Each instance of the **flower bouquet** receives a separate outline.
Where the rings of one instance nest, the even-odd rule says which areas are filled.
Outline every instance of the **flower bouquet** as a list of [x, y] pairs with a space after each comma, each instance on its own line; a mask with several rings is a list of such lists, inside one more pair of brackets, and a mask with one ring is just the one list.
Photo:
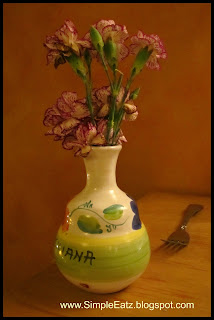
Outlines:
[[[70, 20], [66, 20], [63, 26], [53, 35], [46, 38], [45, 46], [48, 50], [47, 59], [48, 64], [53, 63], [56, 69], [60, 64], [68, 63], [77, 75], [82, 79], [86, 92], [86, 97], [78, 98], [76, 92], [64, 91], [53, 106], [45, 111], [44, 125], [51, 127], [46, 135], [54, 135], [54, 140], [62, 140], [63, 147], [68, 150], [73, 149], [76, 156], [82, 156], [86, 167], [87, 181], [85, 188], [71, 200], [67, 204], [64, 219], [58, 231], [54, 248], [56, 263], [62, 274], [73, 284], [87, 291], [99, 293], [107, 293], [119, 291], [135, 281], [146, 270], [150, 257], [150, 249], [149, 240], [146, 229], [140, 219], [136, 202], [124, 192], [118, 188], [115, 175], [116, 162], [123, 143], [126, 139], [121, 129], [122, 120], [134, 121], [138, 115], [137, 107], [134, 102], [138, 96], [140, 88], [130, 88], [135, 78], [142, 70], [144, 66], [156, 70], [160, 69], [159, 58], [166, 58], [166, 54], [163, 44], [157, 35], [147, 35], [140, 31], [129, 39], [126, 26], [117, 25], [113, 20], [101, 20], [91, 27], [89, 32], [80, 40], [74, 24]], [[97, 60], [103, 67], [109, 83], [99, 88], [93, 88], [93, 80], [92, 63], [93, 59]], [[136, 55], [129, 74], [124, 84], [124, 76], [119, 67], [120, 62], [126, 58], [129, 54]]]
[[[82, 79], [87, 95], [83, 98], [78, 98], [77, 93], [70, 91], [64, 91], [53, 106], [47, 109], [44, 116], [44, 125], [52, 128], [45, 135], [54, 135], [54, 141], [62, 140], [62, 145], [65, 149], [69, 150], [73, 149], [76, 156], [81, 156], [86, 157], [91, 150], [91, 146], [112, 146], [120, 144], [127, 141], [121, 129], [122, 120], [133, 121], [138, 117], [138, 109], [134, 102], [138, 96], [140, 88], [131, 89], [134, 79], [142, 70], [145, 65], [150, 69], [160, 70], [159, 59], [166, 59], [166, 52], [162, 42], [158, 36], [153, 34], [147, 35], [139, 30], [136, 35], [129, 37], [126, 26], [117, 24], [112, 20], [101, 20], [92, 26], [89, 32], [81, 39], [78, 38], [78, 33], [76, 28], [70, 20], [66, 20], [61, 28], [56, 31], [54, 35], [47, 36], [44, 46], [48, 49], [47, 58], [47, 64], [53, 64], [56, 69], [61, 64], [68, 63], [76, 74]], [[108, 80], [108, 85], [97, 88], [93, 88], [92, 73], [92, 60], [97, 60], [103, 67]], [[119, 63], [130, 55], [136, 55], [128, 78], [123, 86], [124, 75], [119, 68]]]

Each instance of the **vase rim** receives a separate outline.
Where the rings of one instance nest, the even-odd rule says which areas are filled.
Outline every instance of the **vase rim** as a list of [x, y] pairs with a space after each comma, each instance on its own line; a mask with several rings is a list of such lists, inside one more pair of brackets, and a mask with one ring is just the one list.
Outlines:
[[102, 150], [106, 149], [104, 150], [111, 149], [109, 150], [116, 149], [117, 150], [122, 149], [122, 145], [116, 145], [112, 146], [91, 146], [92, 150], [95, 149], [104, 149]]

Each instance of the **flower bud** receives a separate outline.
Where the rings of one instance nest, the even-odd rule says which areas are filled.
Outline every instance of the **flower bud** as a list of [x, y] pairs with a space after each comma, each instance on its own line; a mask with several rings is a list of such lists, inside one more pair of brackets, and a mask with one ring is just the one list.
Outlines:
[[137, 108], [135, 105], [131, 104], [124, 104], [124, 109], [127, 114], [132, 114], [136, 112]]
[[118, 63], [117, 56], [117, 47], [115, 43], [110, 38], [105, 42], [104, 49], [105, 57], [111, 69], [114, 70], [117, 68], [117, 61]]
[[92, 43], [96, 50], [100, 53], [104, 52], [103, 51], [104, 43], [101, 35], [97, 29], [92, 26], [90, 29], [90, 35]]
[[131, 100], [135, 100], [138, 96], [140, 89], [141, 88], [136, 88], [138, 89], [133, 90], [130, 95], [129, 99]]
[[152, 50], [149, 51], [147, 45], [146, 47], [142, 48], [138, 53], [136, 57], [133, 65], [132, 68], [131, 72], [132, 76], [135, 76], [140, 73], [144, 66], [148, 60], [152, 52]]
[[124, 120], [131, 121], [137, 120], [136, 119], [138, 115], [138, 111], [135, 112], [130, 114], [125, 113], [124, 118]]

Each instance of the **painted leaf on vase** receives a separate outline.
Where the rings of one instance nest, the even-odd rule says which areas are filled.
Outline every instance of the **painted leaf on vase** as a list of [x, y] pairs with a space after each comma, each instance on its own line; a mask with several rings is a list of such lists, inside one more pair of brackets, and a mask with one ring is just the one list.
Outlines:
[[137, 230], [141, 228], [141, 221], [140, 221], [138, 208], [136, 203], [133, 199], [130, 203], [131, 208], [134, 213], [134, 215], [132, 223], [132, 228], [135, 230]]
[[91, 216], [87, 215], [81, 215], [78, 219], [77, 224], [80, 230], [86, 233], [95, 234], [99, 234], [103, 232], [103, 231], [100, 227], [100, 225], [97, 219]]
[[119, 219], [122, 215], [123, 214], [124, 206], [123, 206], [119, 204], [115, 204], [113, 205], [112, 205], [104, 209], [103, 211], [105, 219], [110, 220], [115, 220]]

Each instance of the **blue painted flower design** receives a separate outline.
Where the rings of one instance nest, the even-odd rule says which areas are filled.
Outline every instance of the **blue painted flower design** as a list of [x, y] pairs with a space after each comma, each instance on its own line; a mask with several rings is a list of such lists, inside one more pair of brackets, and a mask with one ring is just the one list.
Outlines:
[[133, 200], [130, 203], [131, 208], [134, 213], [134, 216], [132, 222], [132, 228], [135, 230], [137, 230], [141, 228], [141, 221], [140, 221], [138, 208], [136, 203], [128, 194], [127, 196], [131, 199]]

